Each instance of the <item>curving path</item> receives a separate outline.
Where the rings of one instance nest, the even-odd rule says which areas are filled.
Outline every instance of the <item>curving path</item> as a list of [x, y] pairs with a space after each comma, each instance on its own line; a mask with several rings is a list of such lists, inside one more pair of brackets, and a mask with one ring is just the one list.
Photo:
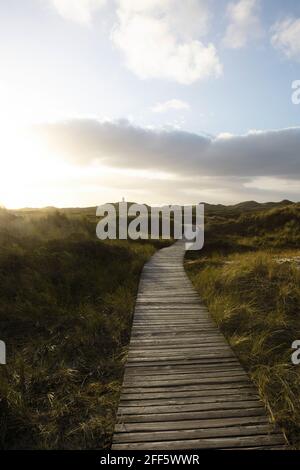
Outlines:
[[112, 446], [112, 450], [163, 450], [260, 448], [265, 449], [284, 448], [285, 442], [282, 433], [270, 425], [265, 409], [258, 397], [255, 388], [210, 316], [183, 269], [184, 241], [179, 241], [170, 247], [159, 250], [145, 266], [142, 273], [135, 309], [131, 338]]

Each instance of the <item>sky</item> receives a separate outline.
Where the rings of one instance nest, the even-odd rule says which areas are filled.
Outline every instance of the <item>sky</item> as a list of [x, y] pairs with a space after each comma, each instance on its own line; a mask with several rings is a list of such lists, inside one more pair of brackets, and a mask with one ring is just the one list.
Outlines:
[[292, 84], [300, 79], [300, 0], [0, 0], [0, 205], [10, 208], [55, 206], [59, 207], [90, 206], [123, 199], [150, 204], [190, 204], [202, 201], [227, 204], [254, 199], [258, 201], [300, 200], [300, 103], [300, 81], [292, 90]]

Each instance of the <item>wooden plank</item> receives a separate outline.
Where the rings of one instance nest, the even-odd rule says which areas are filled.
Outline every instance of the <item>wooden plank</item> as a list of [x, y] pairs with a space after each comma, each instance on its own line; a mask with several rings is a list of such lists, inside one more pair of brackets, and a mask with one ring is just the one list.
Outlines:
[[197, 375], [193, 372], [188, 373], [187, 371], [184, 373], [171, 374], [171, 373], [160, 374], [154, 375], [152, 374], [140, 376], [139, 374], [126, 374], [124, 380], [124, 384], [128, 384], [132, 382], [137, 383], [146, 379], [148, 383], [159, 380], [165, 380], [169, 381], [180, 380], [192, 380], [194, 384], [197, 379], [205, 377], [205, 381], [209, 378], [213, 379], [213, 380], [221, 378], [230, 377], [228, 378], [236, 377], [240, 377], [247, 378], [248, 382], [248, 377], [244, 371], [238, 370], [234, 371], [230, 371], [222, 372], [198, 372]]
[[128, 393], [132, 392], [139, 393], [149, 393], [168, 392], [191, 391], [204, 391], [208, 394], [217, 389], [220, 390], [227, 389], [248, 388], [252, 385], [247, 381], [241, 383], [239, 382], [232, 384], [231, 382], [218, 384], [216, 388], [216, 384], [194, 384], [184, 385], [180, 384], [174, 385], [153, 386], [145, 387], [135, 386], [133, 387], [124, 385], [123, 390], [124, 393]]
[[262, 404], [257, 400], [253, 401], [232, 401], [220, 403], [204, 403], [194, 404], [174, 405], [170, 406], [168, 405], [138, 406], [123, 406], [122, 403], [119, 407], [118, 412], [121, 415], [157, 414], [196, 411], [206, 411], [222, 409], [222, 410], [231, 409], [241, 409], [250, 407], [253, 408], [262, 408]]
[[158, 359], [146, 363], [132, 360], [133, 361], [129, 362], [127, 360], [126, 369], [131, 369], [144, 368], [148, 366], [156, 367], [160, 366], [167, 367], [182, 366], [188, 365], [201, 366], [207, 364], [210, 368], [214, 365], [224, 364], [225, 366], [232, 363], [229, 361], [222, 360], [222, 358], [212, 358], [208, 359], [206, 358], [204, 359], [194, 359], [189, 361], [185, 360], [161, 361]]
[[165, 406], [176, 406], [188, 404], [203, 404], [210, 403], [208, 404], [216, 403], [231, 402], [234, 400], [235, 402], [246, 401], [253, 401], [257, 402], [258, 398], [252, 392], [248, 392], [250, 393], [240, 394], [214, 395], [204, 397], [204, 396], [195, 395], [191, 397], [184, 396], [180, 397], [169, 396], [168, 398], [161, 398], [149, 399], [143, 397], [143, 395], [136, 399], [130, 399], [124, 400], [123, 397], [120, 403], [120, 408], [125, 407], [151, 407], [164, 405]]
[[142, 367], [138, 368], [127, 368], [125, 373], [125, 377], [138, 375], [141, 376], [157, 375], [174, 374], [187, 374], [192, 373], [196, 374], [211, 373], [226, 372], [237, 371], [241, 371], [237, 364], [225, 364], [222, 366], [216, 366], [215, 371], [212, 366], [192, 366], [180, 366], [174, 367], [170, 366], [158, 367], [152, 367], [146, 368]]
[[275, 434], [271, 435], [265, 434], [260, 435], [250, 436], [240, 436], [217, 438], [207, 438], [190, 440], [170, 441], [131, 443], [118, 443], [114, 444], [114, 450], [181, 450], [204, 449], [215, 449], [238, 448], [260, 446], [261, 449], [264, 446], [284, 445], [281, 434]]
[[[249, 424], [249, 416], [245, 417], [221, 418], [197, 420], [177, 421], [150, 422], [142, 423], [128, 423], [116, 424], [115, 432], [119, 433], [140, 431], [138, 432], [160, 431], [164, 431], [188, 429], [194, 430], [197, 429], [217, 428], [221, 426], [224, 428], [236, 425], [245, 425]], [[268, 424], [267, 416], [251, 416], [251, 424]]]
[[223, 377], [199, 378], [195, 377], [191, 379], [186, 378], [178, 379], [175, 378], [173, 379], [162, 380], [157, 378], [153, 380], [145, 379], [137, 380], [139, 379], [129, 380], [124, 381], [124, 387], [142, 387], [146, 388], [151, 387], [155, 387], [181, 385], [192, 385], [203, 384], [218, 385], [221, 383], [233, 384], [236, 383], [248, 383], [248, 376], [242, 377]]
[[160, 355], [156, 355], [152, 354], [148, 355], [146, 353], [142, 356], [136, 357], [138, 356], [131, 357], [129, 354], [128, 359], [128, 363], [133, 362], [141, 362], [145, 363], [148, 362], [152, 362], [156, 359], [160, 361], [170, 361], [168, 362], [179, 360], [183, 361], [197, 359], [201, 360], [214, 359], [218, 359], [226, 357], [230, 358], [233, 357], [233, 353], [229, 351], [225, 353], [219, 353], [221, 354], [213, 353], [208, 354], [204, 352], [202, 354], [200, 351], [197, 353], [188, 353], [184, 354], [179, 352], [176, 354]]
[[234, 408], [225, 409], [222, 407], [219, 409], [202, 411], [182, 412], [176, 412], [160, 414], [152, 414], [120, 415], [118, 412], [117, 421], [119, 423], [142, 423], [176, 421], [188, 421], [207, 419], [216, 418], [239, 417], [266, 416], [265, 409], [261, 407], [252, 407], [248, 407], [243, 409], [232, 409]]
[[[134, 347], [142, 348], [146, 348], [150, 350], [156, 350], [157, 348], [162, 349], [166, 349], [170, 346], [171, 348], [181, 346], [184, 339], [179, 339], [167, 340], [163, 338], [159, 340], [153, 340], [141, 339], [140, 341], [132, 340], [130, 344], [130, 348], [136, 348]], [[208, 348], [212, 348], [216, 345], [223, 345], [223, 341], [220, 339], [208, 339], [204, 341], [197, 338], [195, 339], [191, 338], [185, 338], [184, 343], [186, 347], [190, 347], [190, 345], [195, 346], [193, 347], [204, 345]]]
[[154, 442], [169, 441], [175, 440], [176, 441], [222, 437], [244, 436], [267, 435], [271, 432], [271, 428], [269, 424], [260, 424], [256, 425], [249, 425], [216, 428], [189, 430], [156, 431], [146, 432], [128, 432], [117, 433], [115, 437], [115, 442], [118, 443]]
[[[125, 402], [128, 400], [150, 400], [154, 399], [157, 400], [163, 398], [174, 399], [184, 397], [188, 398], [193, 397], [202, 397], [206, 398], [208, 395], [208, 390], [192, 390], [190, 391], [176, 391], [168, 392], [170, 391], [160, 392], [153, 392], [133, 393], [129, 393], [123, 392], [121, 398], [120, 403]], [[224, 397], [228, 395], [235, 395], [242, 392], [245, 396], [253, 396], [257, 397], [254, 392], [252, 386], [242, 388], [234, 388], [230, 387], [229, 389], [214, 390], [214, 397], [220, 396]]]
[[[157, 347], [155, 350], [142, 347], [138, 348], [130, 348], [128, 357], [130, 358], [144, 356], [144, 357], [149, 356], [151, 357], [160, 356], [161, 354], [171, 356], [178, 356], [178, 348], [176, 347], [161, 348]], [[180, 348], [180, 356], [184, 353], [190, 354], [195, 353], [195, 354], [207, 351], [207, 346], [204, 345], [190, 346], [183, 345], [183, 341]], [[225, 345], [215, 346], [211, 349], [216, 353], [227, 353], [227, 349]]]

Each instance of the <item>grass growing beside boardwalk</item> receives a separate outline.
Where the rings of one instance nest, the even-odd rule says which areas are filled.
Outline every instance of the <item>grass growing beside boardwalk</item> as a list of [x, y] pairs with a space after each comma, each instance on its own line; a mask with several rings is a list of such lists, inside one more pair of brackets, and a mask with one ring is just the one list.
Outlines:
[[162, 243], [115, 241], [101, 242], [95, 238], [96, 221], [79, 211], [73, 216], [51, 211], [32, 214], [15, 214], [2, 210], [0, 214], [0, 325], [1, 338], [7, 345], [7, 366], [0, 366], [0, 447], [6, 449], [77, 449], [104, 448], [110, 445], [123, 370], [124, 357], [130, 333], [132, 314], [140, 273], [144, 263]]
[[[213, 220], [214, 235], [208, 229], [206, 249], [202, 252], [189, 253], [186, 262], [186, 269], [192, 281], [219, 327], [229, 342], [237, 356], [255, 383], [273, 421], [282, 427], [290, 443], [300, 449], [300, 366], [292, 365], [291, 358], [293, 341], [300, 340], [300, 274], [299, 265], [291, 259], [299, 257], [299, 252], [292, 248], [299, 237], [299, 206], [285, 210], [275, 211], [265, 214], [245, 216], [234, 222]], [[292, 260], [289, 262], [277, 262], [282, 259]]]
[[[166, 244], [159, 241], [154, 243], [118, 241], [100, 242], [95, 237], [96, 218], [94, 208], [85, 209], [28, 211], [0, 211], [0, 339], [6, 341], [8, 364], [0, 367], [0, 447], [7, 449], [97, 449], [109, 447], [113, 428], [139, 275], [144, 263], [156, 249]], [[295, 251], [300, 241], [300, 206], [291, 204], [286, 207], [280, 206], [265, 213], [257, 211], [240, 216], [231, 210], [227, 215], [223, 210], [210, 216], [207, 224], [205, 249], [199, 253], [193, 251], [188, 254], [187, 267], [189, 274], [230, 343], [255, 381], [274, 419], [285, 429], [289, 439], [299, 447], [300, 415], [298, 400], [300, 389], [299, 368], [291, 365], [291, 343], [300, 337], [299, 312], [299, 271], [293, 263], [278, 263], [275, 259], [291, 258], [300, 254]]]

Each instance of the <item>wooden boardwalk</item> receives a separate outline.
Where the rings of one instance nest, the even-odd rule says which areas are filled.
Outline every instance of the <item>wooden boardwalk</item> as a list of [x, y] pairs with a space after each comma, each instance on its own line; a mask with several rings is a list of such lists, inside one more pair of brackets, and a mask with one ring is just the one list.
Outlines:
[[134, 316], [131, 339], [112, 446], [112, 450], [166, 450], [252, 448], [268, 449], [283, 448], [285, 443], [282, 433], [269, 424], [266, 412], [250, 380], [212, 319], [186, 275], [183, 267], [184, 243], [180, 241], [170, 247], [158, 251], [144, 267], [140, 282]]

